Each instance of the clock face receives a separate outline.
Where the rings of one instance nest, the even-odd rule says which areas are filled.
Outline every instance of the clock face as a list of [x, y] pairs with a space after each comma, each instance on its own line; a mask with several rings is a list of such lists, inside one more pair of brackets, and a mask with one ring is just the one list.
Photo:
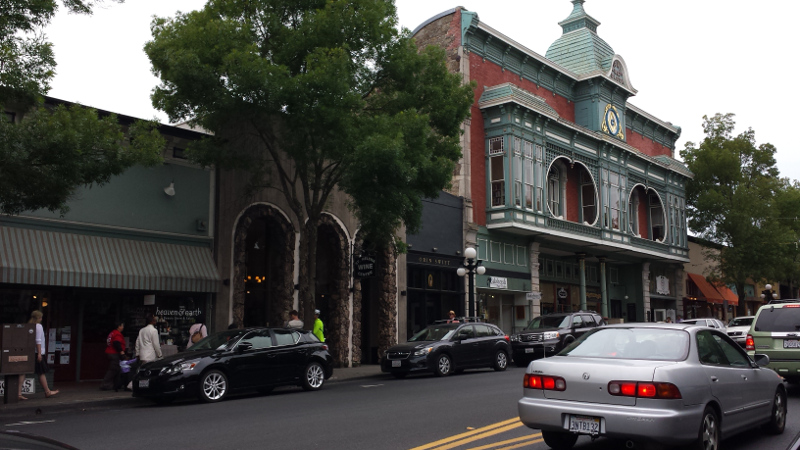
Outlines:
[[609, 134], [614, 135], [619, 134], [620, 128], [619, 118], [616, 108], [612, 107], [606, 110], [605, 119], [606, 125], [608, 129]]
[[607, 104], [604, 112], [601, 130], [611, 135], [624, 140], [624, 135], [622, 132], [622, 126], [619, 114], [616, 108], [612, 104]]

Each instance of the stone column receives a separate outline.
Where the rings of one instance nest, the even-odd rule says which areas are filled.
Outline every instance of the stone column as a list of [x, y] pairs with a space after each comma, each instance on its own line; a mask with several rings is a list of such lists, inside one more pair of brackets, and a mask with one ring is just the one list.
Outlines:
[[650, 263], [646, 261], [643, 265], [642, 275], [643, 289], [643, 318], [646, 323], [647, 320], [647, 315], [650, 310], [650, 293], [649, 289], [650, 273]]
[[533, 242], [529, 244], [529, 265], [531, 270], [530, 274], [531, 288], [531, 292], [538, 292], [539, 294], [538, 298], [533, 300], [529, 305], [530, 311], [530, 318], [533, 319], [533, 318], [541, 315], [541, 300], [540, 277], [539, 271], [540, 267], [539, 260], [540, 251], [539, 250], [540, 244], [537, 242]]
[[608, 300], [607, 287], [606, 264], [606, 257], [599, 257], [600, 265], [600, 272], [601, 294], [601, 313], [602, 317], [607, 318], [608, 316]]
[[579, 264], [580, 286], [580, 310], [587, 310], [586, 290], [586, 267], [585, 263], [586, 253], [577, 253], [578, 260]]

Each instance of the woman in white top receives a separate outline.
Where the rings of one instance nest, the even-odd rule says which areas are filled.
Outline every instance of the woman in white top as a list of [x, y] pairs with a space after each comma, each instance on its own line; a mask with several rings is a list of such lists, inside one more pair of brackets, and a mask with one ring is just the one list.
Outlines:
[[[59, 390], [50, 390], [47, 383], [46, 374], [49, 370], [45, 356], [45, 337], [43, 327], [41, 324], [43, 316], [41, 311], [36, 310], [31, 313], [31, 317], [28, 323], [35, 323], [35, 337], [36, 347], [35, 372], [38, 376], [39, 381], [45, 393], [45, 397], [49, 398], [59, 393]], [[25, 379], [25, 375], [20, 375], [19, 380], [20, 389], [19, 400], [28, 400], [20, 393]]]
[[191, 347], [194, 343], [192, 339], [196, 332], [203, 338], [207, 337], [208, 333], [207, 326], [206, 328], [204, 314], [201, 313], [195, 317], [195, 323], [190, 327], [189, 332], [189, 339], [186, 345], [187, 349]]

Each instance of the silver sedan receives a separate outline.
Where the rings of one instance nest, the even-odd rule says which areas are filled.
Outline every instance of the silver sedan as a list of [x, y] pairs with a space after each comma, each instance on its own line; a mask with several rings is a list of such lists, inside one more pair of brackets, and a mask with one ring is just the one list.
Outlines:
[[518, 403], [520, 419], [528, 427], [541, 430], [545, 444], [556, 450], [572, 448], [580, 434], [626, 440], [629, 446], [646, 442], [708, 450], [717, 450], [722, 439], [757, 426], [763, 426], [770, 432], [778, 434], [784, 431], [787, 407], [786, 391], [782, 379], [772, 370], [762, 367], [770, 361], [765, 355], [757, 355], [754, 363], [741, 348], [720, 331], [690, 324], [633, 323], [605, 326], [585, 335], [557, 355], [550, 358], [534, 360], [528, 367], [524, 379], [524, 396]]

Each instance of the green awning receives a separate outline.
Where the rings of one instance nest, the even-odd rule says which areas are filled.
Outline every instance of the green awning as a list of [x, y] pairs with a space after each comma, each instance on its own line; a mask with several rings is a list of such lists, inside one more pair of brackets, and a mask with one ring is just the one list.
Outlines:
[[0, 226], [0, 283], [153, 291], [204, 292], [217, 292], [220, 279], [209, 248], [200, 246], [180, 245], [137, 240], [104, 237], [21, 228]]

